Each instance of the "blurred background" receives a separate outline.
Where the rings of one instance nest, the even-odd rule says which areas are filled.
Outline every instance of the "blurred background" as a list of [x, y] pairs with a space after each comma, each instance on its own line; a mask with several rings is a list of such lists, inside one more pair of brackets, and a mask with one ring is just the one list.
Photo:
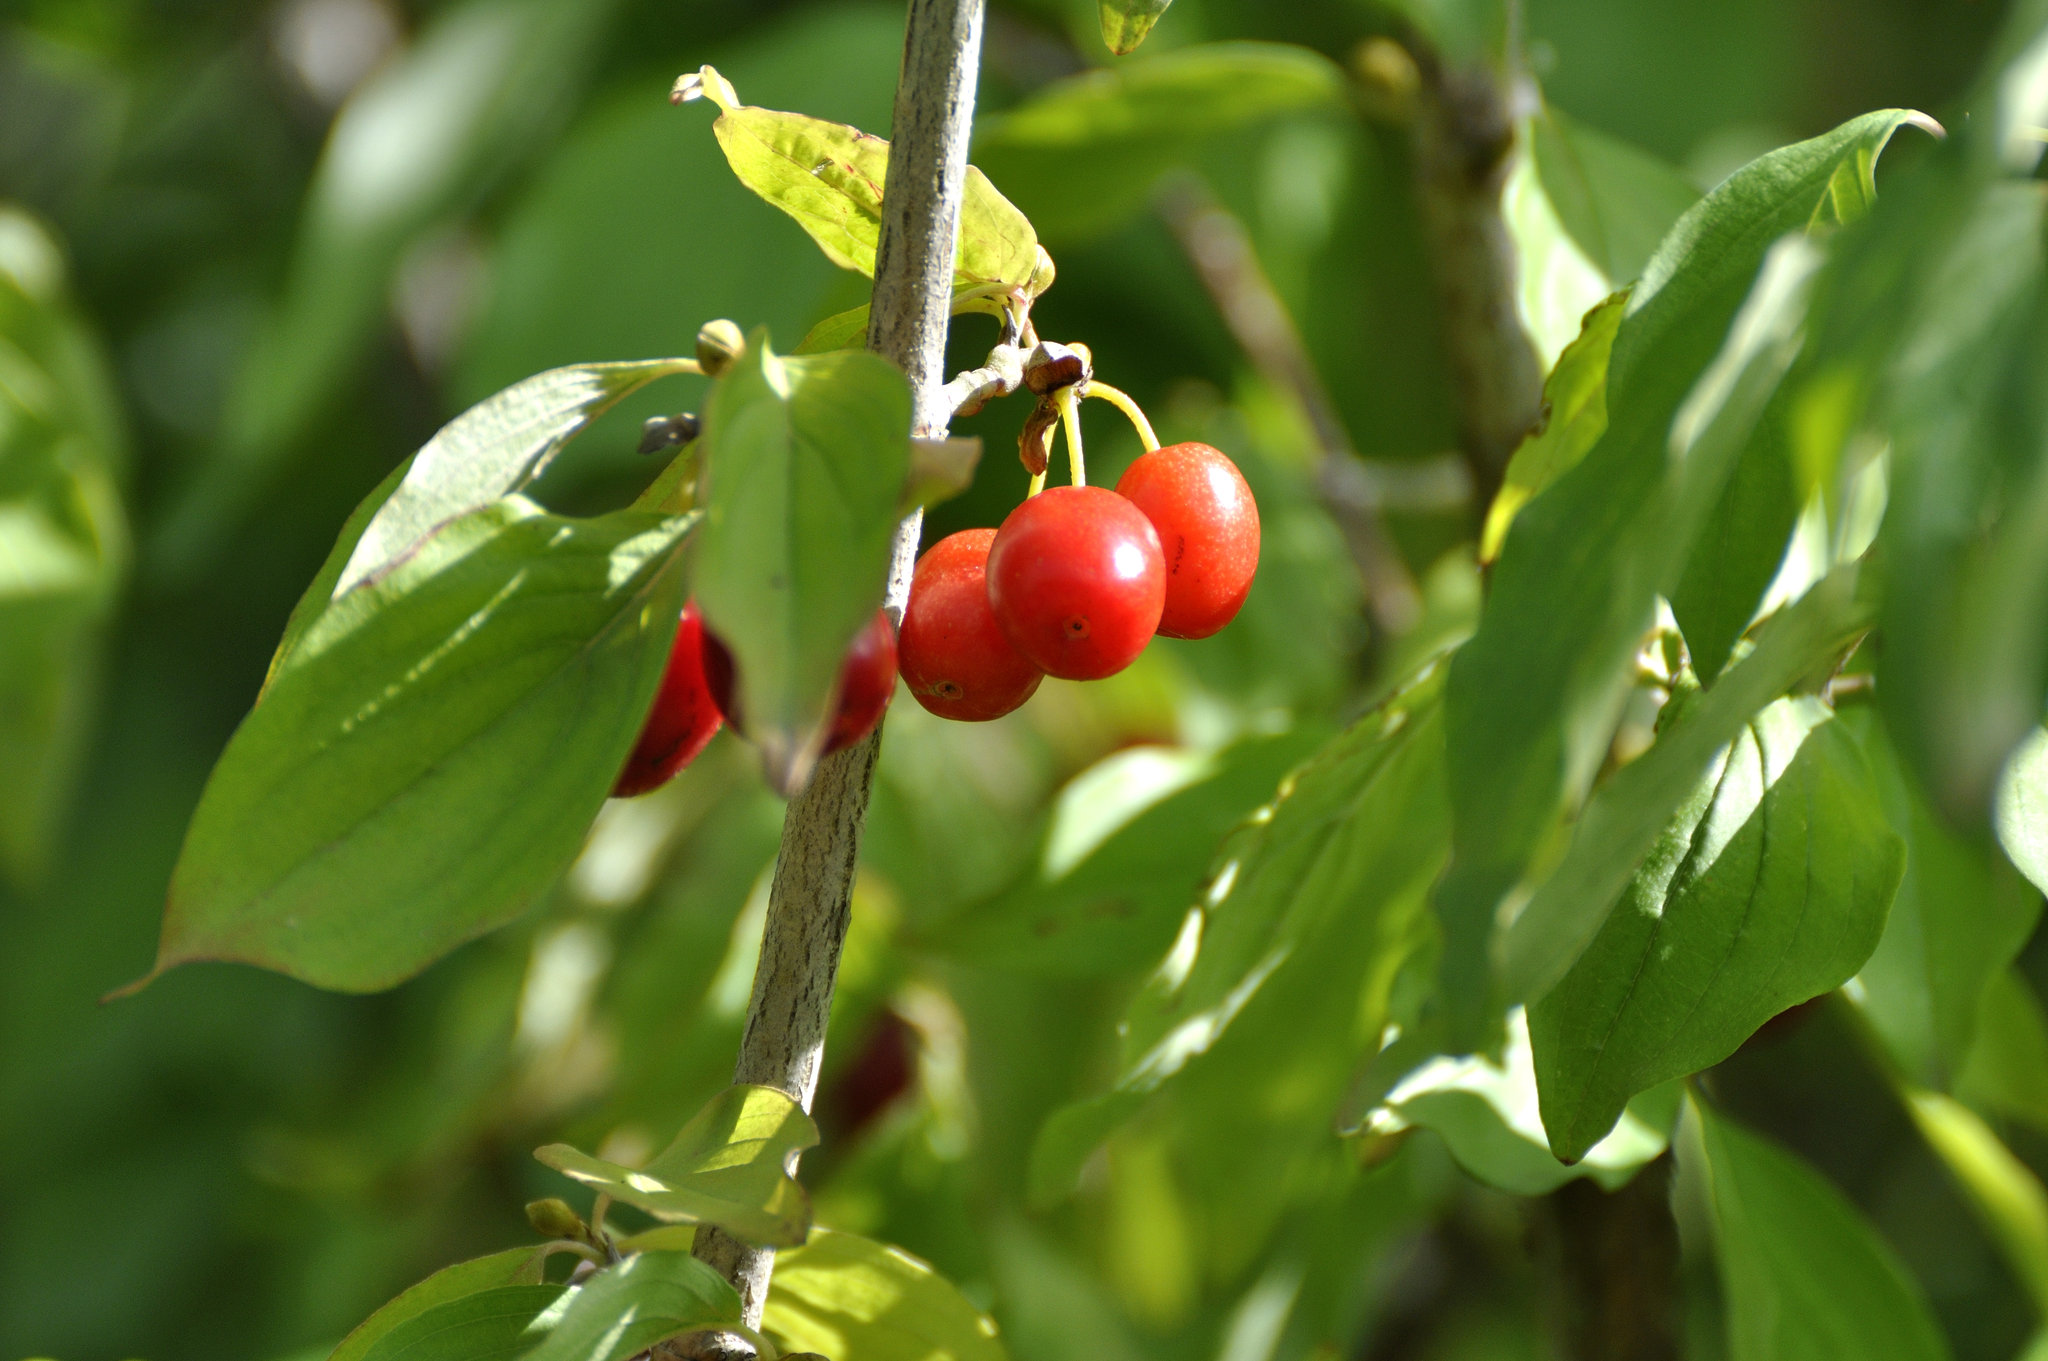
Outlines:
[[[83, 504], [99, 563], [68, 624], [39, 634], [61, 663], [36, 748], [0, 745], [0, 1164], [0, 1357], [218, 1361], [318, 1356], [378, 1303], [438, 1265], [525, 1239], [521, 1203], [568, 1190], [529, 1150], [557, 1137], [622, 1156], [660, 1144], [728, 1075], [781, 812], [729, 736], [659, 796], [608, 808], [576, 868], [531, 916], [382, 996], [340, 997], [238, 966], [183, 967], [128, 1001], [95, 1000], [149, 967], [170, 868], [208, 769], [254, 696], [287, 614], [354, 503], [449, 416], [520, 377], [565, 362], [685, 353], [705, 319], [768, 325], [782, 349], [866, 292], [728, 174], [699, 107], [667, 104], [674, 75], [713, 62], [749, 101], [888, 130], [902, 6], [861, 0], [282, 0], [10, 0], [0, 40], [0, 267], [58, 299], [71, 390], [105, 482]], [[1165, 1119], [1121, 1134], [1080, 1197], [1048, 1215], [1024, 1208], [1023, 1165], [1044, 1114], [1111, 1074], [1114, 1019], [1137, 976], [1033, 961], [974, 930], [974, 913], [1171, 788], [1214, 788], [1210, 821], [1150, 829], [1187, 862], [1416, 651], [1465, 627], [1477, 607], [1469, 506], [1441, 474], [1457, 434], [1404, 134], [1366, 116], [1317, 112], [1264, 119], [1190, 145], [1180, 192], [1208, 195], [1241, 227], [1300, 329], [1353, 445], [1381, 470], [1394, 546], [1421, 593], [1402, 637], [1376, 630], [1343, 532], [1316, 495], [1314, 433], [1243, 355], [1177, 234], [1147, 196], [1004, 145], [997, 116], [977, 158], [1036, 223], [1060, 270], [1035, 319], [1044, 336], [1089, 343], [1100, 375], [1137, 396], [1167, 439], [1209, 438], [1239, 459], [1265, 509], [1266, 561], [1241, 622], [1202, 646], [1162, 643], [1110, 684], [1046, 687], [1022, 713], [988, 726], [941, 725], [904, 699], [891, 717], [819, 1110], [827, 1142], [804, 1166], [823, 1222], [903, 1243], [995, 1310], [1020, 1361], [1206, 1356], [1513, 1357], [1542, 1355], [1541, 1236], [1512, 1201], [1471, 1184], [1426, 1136], [1374, 1170], [1315, 1136], [1254, 1185], [1173, 1140]], [[1555, 110], [1658, 156], [1699, 189], [1759, 152], [1875, 107], [1910, 104], [1949, 119], [2005, 9], [1994, 0], [1527, 0], [1531, 70]], [[1865, 1208], [1921, 1279], [1963, 1357], [2007, 1357], [2027, 1329], [2025, 1300], [1828, 1010], [1763, 1033], [1718, 1078], [1731, 1104], [1817, 1161]], [[1179, 0], [1146, 51], [1243, 37], [1306, 44], [1344, 67], [1404, 16], [1362, 0]], [[981, 93], [990, 116], [1105, 60], [1091, 0], [993, 0]], [[655, 386], [579, 439], [539, 490], [570, 512], [617, 505], [653, 472], [631, 449], [640, 419], [697, 403], [695, 378]], [[936, 512], [926, 536], [998, 520], [1021, 493], [1015, 400], [964, 423], [989, 449], [973, 491]], [[1090, 404], [1090, 455], [1105, 482], [1138, 450], [1118, 417]], [[978, 362], [994, 323], [967, 317], [955, 329], [958, 367]], [[2021, 962], [2047, 988], [2048, 950], [2038, 937]]]

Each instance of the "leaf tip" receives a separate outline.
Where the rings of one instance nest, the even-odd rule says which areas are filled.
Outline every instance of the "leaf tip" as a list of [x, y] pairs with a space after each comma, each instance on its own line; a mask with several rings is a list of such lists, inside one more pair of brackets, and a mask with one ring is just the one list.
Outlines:
[[722, 112], [731, 110], [739, 106], [740, 102], [733, 85], [712, 66], [706, 64], [696, 72], [685, 73], [677, 78], [671, 89], [670, 102], [675, 105], [706, 98], [719, 107]]

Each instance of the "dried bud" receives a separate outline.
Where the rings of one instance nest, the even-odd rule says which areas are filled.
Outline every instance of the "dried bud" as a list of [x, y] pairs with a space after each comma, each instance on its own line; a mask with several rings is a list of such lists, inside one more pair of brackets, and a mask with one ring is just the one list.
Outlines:
[[1086, 351], [1053, 342], [1040, 342], [1024, 362], [1023, 375], [1025, 385], [1034, 393], [1044, 396], [1058, 389], [1084, 382], [1092, 375]]
[[725, 374], [746, 350], [746, 339], [737, 324], [727, 318], [706, 322], [700, 329], [696, 343], [696, 356], [705, 376], [716, 378]]
[[1060, 411], [1050, 397], [1042, 397], [1025, 424], [1019, 438], [1020, 459], [1027, 471], [1034, 477], [1043, 475], [1047, 471], [1051, 433], [1060, 420]]
[[644, 422], [637, 450], [641, 454], [652, 454], [673, 446], [687, 444], [695, 440], [701, 432], [701, 423], [694, 413], [683, 412], [664, 417], [652, 417]]
[[557, 1198], [546, 1198], [526, 1204], [525, 1211], [529, 1224], [539, 1233], [550, 1238], [568, 1238], [581, 1240], [587, 1237], [588, 1231], [583, 1221], [566, 1202]]

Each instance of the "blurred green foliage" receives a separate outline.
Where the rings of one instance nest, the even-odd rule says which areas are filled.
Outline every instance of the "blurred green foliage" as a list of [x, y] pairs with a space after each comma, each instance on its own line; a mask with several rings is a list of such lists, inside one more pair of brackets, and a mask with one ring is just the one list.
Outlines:
[[[73, 573], [36, 626], [69, 669], [23, 755], [11, 651], [0, 668], [0, 1356], [252, 1361], [321, 1354], [380, 1303], [436, 1268], [526, 1239], [518, 1205], [568, 1188], [529, 1153], [556, 1138], [637, 1164], [726, 1080], [746, 998], [781, 809], [729, 735], [661, 794], [605, 808], [575, 868], [524, 918], [381, 996], [341, 997], [238, 966], [184, 968], [119, 1004], [94, 999], [148, 969], [171, 868], [206, 777], [256, 692], [286, 619], [354, 505], [460, 409], [560, 363], [681, 354], [711, 316], [766, 326], [782, 350], [866, 291], [733, 179], [698, 113], [665, 103], [672, 76], [712, 61], [754, 102], [885, 130], [901, 43], [901, 7], [884, 3], [23, 0], [0, 19], [0, 197], [42, 225], [0, 217], [1, 308], [41, 289], [66, 412], [33, 458], [0, 462], [0, 496], [43, 508]], [[999, 115], [1051, 81], [1103, 62], [1096, 0], [1004, 0], [992, 12], [983, 83], [989, 166], [1060, 261], [1039, 329], [1092, 346], [1098, 372], [1142, 401], [1167, 439], [1208, 438], [1237, 456], [1265, 511], [1265, 562], [1244, 616], [1207, 644], [1160, 643], [1124, 676], [1086, 689], [1051, 681], [1023, 713], [992, 726], [943, 725], [905, 702], [891, 716], [805, 1180], [824, 1225], [907, 1246], [996, 1313], [1017, 1361], [1541, 1356], [1546, 1294], [1517, 1203], [1460, 1172], [1458, 1082], [1395, 1104], [1422, 1135], [1340, 1144], [1317, 1121], [1334, 1099], [1385, 1096], [1299, 1029], [1413, 1016], [1413, 977], [1376, 979], [1374, 1016], [1324, 1015], [1278, 988], [1222, 1049], [1069, 1169], [1080, 1193], [1049, 1212], [1029, 1202], [1034, 1142], [1052, 1111], [1112, 1086], [1128, 1058], [1116, 1030], [1190, 892], [1224, 831], [1270, 796], [1276, 774], [1391, 679], [1338, 527], [1315, 495], [1310, 432], [1241, 354], [1173, 234], [1114, 162], [1064, 184]], [[1145, 53], [1231, 38], [1303, 44], [1268, 107], [1174, 146], [1244, 225], [1360, 454], [1421, 467], [1454, 445], [1457, 425], [1405, 134], [1326, 96], [1370, 38], [1433, 22], [1488, 32], [1482, 5], [1178, 0]], [[1992, 0], [1529, 1], [1523, 21], [1556, 138], [1620, 139], [1672, 163], [1661, 203], [1710, 187], [1752, 155], [1878, 107], [1923, 107], [1951, 120], [2003, 14]], [[2030, 1332], [2027, 1293], [1912, 1126], [1845, 1007], [1791, 1013], [1714, 1071], [1717, 1103], [1805, 1157], [1837, 1190], [1728, 1124], [1690, 1135], [1736, 1147], [1734, 1181], [1679, 1192], [1691, 1272], [1712, 1257], [1691, 1235], [1757, 1178], [1789, 1183], [1866, 1275], [1917, 1281], [1956, 1357], [2003, 1361]], [[1955, 1079], [2030, 1166], [2048, 1168], [2037, 1068], [2048, 943], [2030, 931], [2039, 902], [1929, 808], [1905, 775], [1949, 754], [1894, 751], [1850, 716], [1890, 820], [1914, 829], [1902, 909], [1929, 916], [1960, 895], [2001, 903], [1997, 938], [1932, 965], [1891, 937], [1864, 979], [1912, 1082]], [[703, 385], [682, 377], [628, 398], [539, 480], [536, 497], [564, 514], [617, 508], [652, 472], [631, 449], [641, 419], [698, 403]], [[1391, 514], [1391, 534], [1424, 589], [1419, 641], [1462, 637], [1477, 611], [1470, 510], [1426, 504]], [[1011, 404], [960, 423], [988, 446], [974, 488], [932, 515], [926, 536], [997, 521], [1020, 492]], [[1054, 929], [1008, 943], [974, 914], [1007, 898], [1042, 902]], [[1624, 284], [1658, 232], [1630, 223], [1592, 263], [1602, 284]], [[1126, 430], [1097, 417], [1089, 444], [1102, 483], [1138, 451]], [[1726, 1286], [1746, 1328], [1784, 1285], [1749, 1271]], [[1359, 945], [1308, 901], [1324, 963]], [[1530, 1094], [1504, 1070], [1472, 1085], [1499, 1109]], [[955, 367], [979, 362], [991, 324], [956, 326]], [[1696, 1355], [1760, 1355], [1704, 1323]], [[1999, 1050], [1968, 1047], [1979, 992]], [[1903, 392], [1905, 415], [1939, 410], [1941, 393]], [[1949, 564], [1953, 547], [1930, 531], [1919, 561]], [[1190, 1136], [1185, 1110], [1232, 1113]], [[1859, 1237], [1843, 1196], [1891, 1247]], [[1282, 822], [1259, 845], [1294, 855]]]

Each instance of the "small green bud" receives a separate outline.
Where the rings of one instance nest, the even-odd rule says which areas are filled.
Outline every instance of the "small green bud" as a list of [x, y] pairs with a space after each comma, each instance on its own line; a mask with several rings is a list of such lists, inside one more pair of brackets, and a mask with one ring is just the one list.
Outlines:
[[737, 324], [727, 318], [706, 322], [700, 329], [696, 343], [696, 355], [704, 375], [715, 378], [722, 376], [746, 351], [746, 339]]
[[535, 1231], [549, 1238], [567, 1238], [581, 1240], [587, 1237], [588, 1231], [581, 1217], [565, 1202], [558, 1198], [546, 1198], [529, 1203], [525, 1208], [528, 1221]]

